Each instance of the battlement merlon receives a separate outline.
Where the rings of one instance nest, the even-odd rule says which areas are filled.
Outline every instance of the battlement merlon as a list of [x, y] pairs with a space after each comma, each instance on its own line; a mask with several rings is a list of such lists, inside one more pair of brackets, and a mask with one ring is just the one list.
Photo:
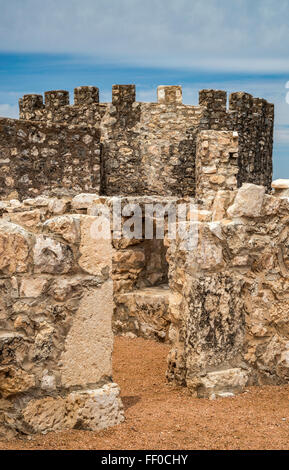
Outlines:
[[131, 105], [135, 102], [136, 98], [136, 89], [135, 85], [131, 84], [127, 85], [113, 85], [112, 88], [112, 103], [114, 106]]
[[19, 106], [20, 114], [28, 112], [28, 113], [32, 113], [36, 110], [43, 109], [44, 106], [43, 101], [43, 96], [39, 94], [27, 94], [20, 98], [19, 101]]
[[58, 109], [64, 106], [70, 105], [69, 104], [69, 92], [65, 90], [52, 90], [54, 91], [49, 91], [45, 92], [45, 107], [51, 109]]
[[212, 110], [221, 111], [226, 112], [227, 106], [227, 92], [222, 90], [204, 89], [199, 92], [199, 105], [204, 107], [211, 111]]
[[182, 104], [182, 87], [180, 86], [158, 86], [157, 91], [157, 95], [158, 103], [161, 104], [165, 104], [169, 105], [174, 104]]
[[74, 105], [77, 106], [89, 105], [94, 104], [98, 104], [99, 102], [99, 89], [98, 87], [90, 86], [81, 86], [74, 89]]

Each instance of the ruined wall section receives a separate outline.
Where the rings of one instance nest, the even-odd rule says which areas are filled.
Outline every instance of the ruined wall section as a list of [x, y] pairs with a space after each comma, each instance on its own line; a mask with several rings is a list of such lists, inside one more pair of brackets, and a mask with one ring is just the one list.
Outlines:
[[9, 197], [14, 199], [26, 197], [32, 197], [44, 193], [64, 195], [75, 194], [83, 191], [88, 192], [99, 192], [101, 175], [100, 152], [100, 137], [99, 130], [86, 126], [76, 126], [54, 123], [19, 120], [0, 118], [0, 147], [1, 181], [0, 197], [4, 199]]
[[271, 384], [286, 384], [289, 379], [288, 340], [288, 232], [288, 197], [277, 197], [265, 194], [265, 187], [246, 183], [238, 191], [231, 191], [231, 201], [223, 205], [223, 210], [213, 219], [214, 211], [206, 211], [210, 219], [198, 222], [198, 243], [194, 251], [183, 250], [183, 239], [171, 244], [168, 251], [170, 270], [170, 286], [172, 293], [170, 305], [171, 317], [175, 331], [175, 344], [170, 353], [168, 379], [186, 386], [197, 396], [205, 397], [242, 391], [246, 385]]
[[1, 202], [0, 237], [0, 285], [1, 295], [0, 318], [0, 431], [6, 438], [19, 434], [28, 434], [69, 429], [101, 430], [124, 421], [118, 386], [112, 380], [112, 367], [111, 360], [113, 337], [111, 324], [113, 309], [113, 287], [111, 277], [111, 241], [93, 238], [93, 226], [96, 217], [77, 213], [78, 202], [41, 196], [23, 201]]

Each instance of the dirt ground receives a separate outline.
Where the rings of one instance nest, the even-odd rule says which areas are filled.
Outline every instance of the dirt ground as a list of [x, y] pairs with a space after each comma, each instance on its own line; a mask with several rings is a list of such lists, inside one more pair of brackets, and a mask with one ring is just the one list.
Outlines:
[[112, 429], [100, 432], [74, 431], [54, 433], [34, 437], [30, 440], [0, 441], [0, 449], [106, 449], [147, 449], [152, 450], [187, 449], [289, 449], [289, 386], [275, 387], [249, 388], [247, 392], [233, 398], [225, 398], [212, 401], [192, 398], [185, 389], [175, 388], [167, 384], [165, 379], [166, 359], [169, 346], [142, 339], [116, 338], [114, 353], [114, 379], [121, 387], [126, 419], [124, 423]]

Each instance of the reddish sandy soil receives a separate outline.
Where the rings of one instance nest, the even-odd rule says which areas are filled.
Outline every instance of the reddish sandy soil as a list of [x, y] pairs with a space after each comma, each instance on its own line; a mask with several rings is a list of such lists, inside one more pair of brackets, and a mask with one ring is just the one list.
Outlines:
[[233, 398], [224, 398], [213, 401], [191, 398], [186, 389], [174, 388], [165, 382], [166, 358], [169, 346], [141, 339], [116, 338], [114, 354], [114, 380], [120, 385], [125, 409], [126, 422], [112, 429], [98, 433], [78, 430], [37, 436], [29, 440], [0, 441], [0, 449], [147, 449], [151, 450], [186, 449], [289, 449], [289, 386], [275, 387], [249, 388], [247, 392]]

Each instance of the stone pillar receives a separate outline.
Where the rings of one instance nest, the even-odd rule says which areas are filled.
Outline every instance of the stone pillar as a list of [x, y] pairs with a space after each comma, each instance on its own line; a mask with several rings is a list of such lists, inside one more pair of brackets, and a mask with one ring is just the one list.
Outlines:
[[43, 103], [43, 99], [42, 95], [36, 94], [28, 94], [23, 96], [23, 97], [19, 99], [19, 109], [20, 119], [25, 119], [30, 120], [35, 118], [35, 114], [38, 110], [42, 110], [44, 106]]
[[112, 104], [117, 107], [120, 106], [128, 106], [135, 102], [136, 93], [135, 90], [135, 85], [131, 84], [133, 85], [113, 85], [112, 90]]
[[56, 90], [52, 91], [49, 91], [45, 92], [45, 107], [51, 109], [56, 109], [54, 110], [61, 108], [61, 107], [69, 105], [69, 92], [64, 90]]
[[204, 89], [206, 90], [201, 90], [199, 93], [199, 105], [205, 107], [210, 111], [221, 111], [226, 112], [227, 95], [226, 91], [209, 89]]
[[238, 165], [238, 133], [229, 131], [217, 131], [209, 130], [200, 132], [197, 139], [196, 164], [196, 198], [203, 201], [207, 209], [211, 208], [216, 195], [219, 190], [233, 190], [237, 188], [237, 175], [239, 170]]
[[157, 96], [159, 105], [160, 104], [182, 104], [182, 87], [180, 86], [158, 86], [157, 91]]
[[74, 103], [76, 106], [89, 105], [97, 103], [99, 103], [99, 90], [97, 87], [89, 86], [82, 86], [74, 89]]

